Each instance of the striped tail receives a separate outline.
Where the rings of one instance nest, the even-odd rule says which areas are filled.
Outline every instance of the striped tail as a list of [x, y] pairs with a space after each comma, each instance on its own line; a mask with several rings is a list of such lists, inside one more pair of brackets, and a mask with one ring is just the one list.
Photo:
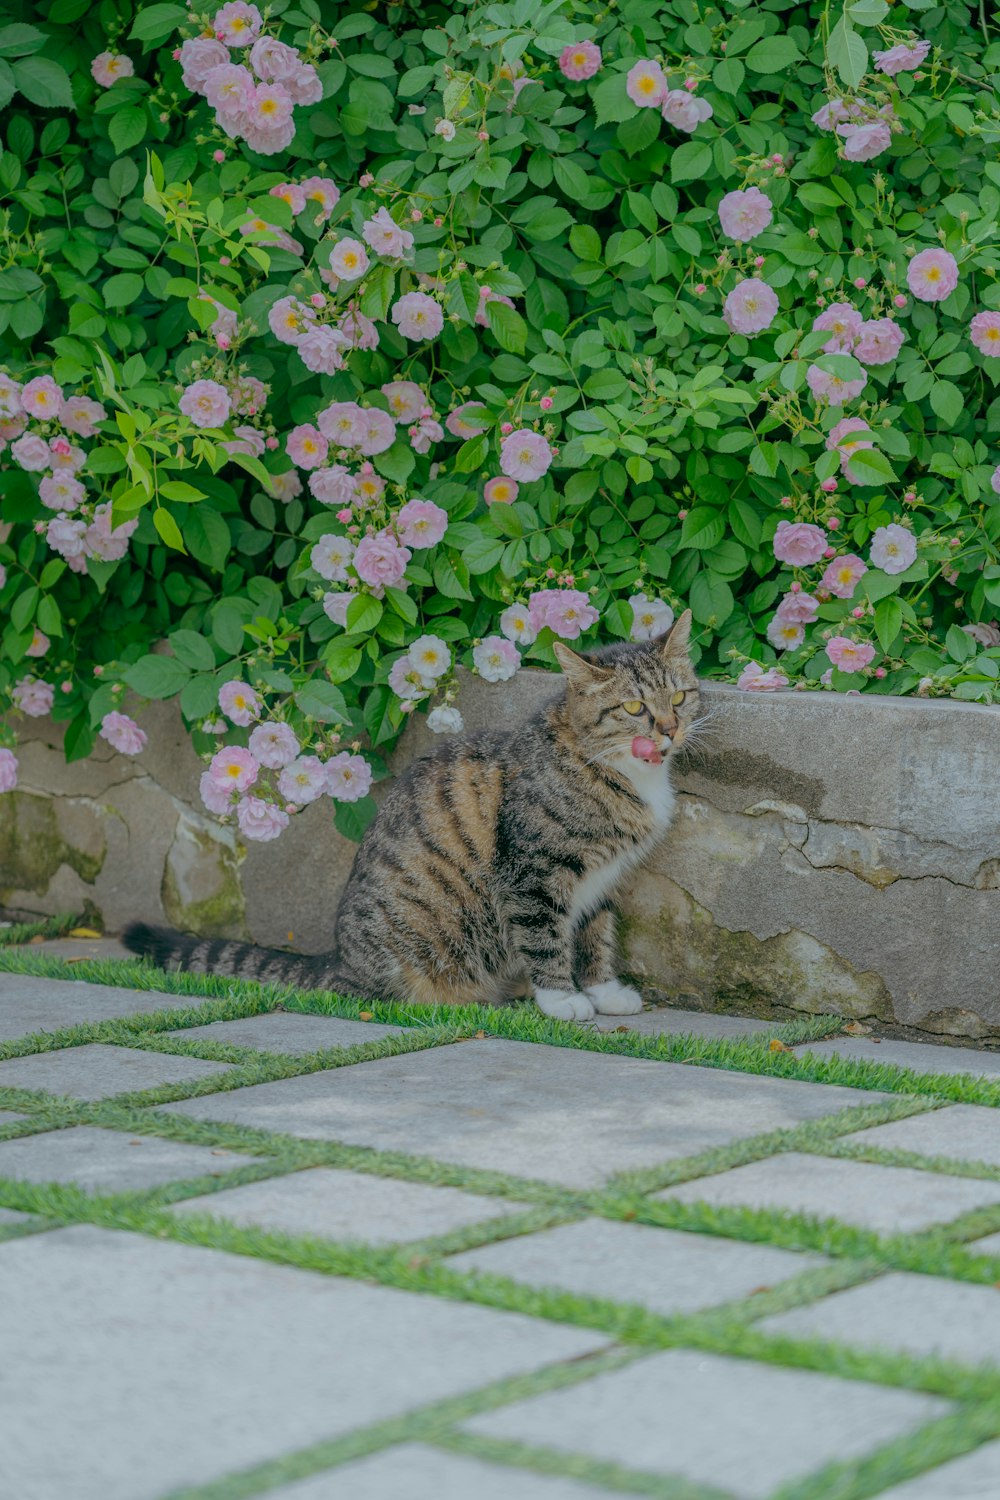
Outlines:
[[264, 983], [280, 983], [302, 988], [321, 988], [351, 994], [357, 991], [348, 976], [339, 970], [335, 953], [304, 956], [225, 939], [204, 939], [141, 923], [132, 923], [125, 930], [121, 939], [128, 950], [150, 960], [159, 968], [232, 976]]

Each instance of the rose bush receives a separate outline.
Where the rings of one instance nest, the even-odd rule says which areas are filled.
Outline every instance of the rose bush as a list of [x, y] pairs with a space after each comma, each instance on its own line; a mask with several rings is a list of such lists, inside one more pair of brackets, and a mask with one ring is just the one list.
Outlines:
[[307, 802], [331, 796], [341, 831], [358, 837], [375, 810], [368, 788], [410, 713], [427, 711], [432, 729], [459, 730], [458, 664], [500, 684], [527, 662], [552, 667], [554, 639], [650, 638], [690, 603], [702, 672], [757, 690], [916, 692], [1000, 702], [1000, 365], [998, 44], [979, 8], [961, 3], [737, 3], [713, 9], [685, 0], [354, 7], [306, 0], [220, 6], [46, 0], [1, 22], [0, 471], [3, 743], [0, 791], [15, 785], [18, 718], [48, 714], [65, 723], [67, 755], [86, 756], [99, 735], [127, 755], [143, 749], [142, 700], [176, 698], [206, 762], [203, 800], [249, 838], [272, 839]]

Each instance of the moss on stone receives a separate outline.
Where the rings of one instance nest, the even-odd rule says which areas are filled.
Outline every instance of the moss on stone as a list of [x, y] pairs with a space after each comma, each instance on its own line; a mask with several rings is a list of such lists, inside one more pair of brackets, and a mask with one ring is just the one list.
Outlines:
[[[175, 841], [165, 863], [161, 887], [161, 900], [168, 919], [177, 929], [207, 937], [245, 935], [245, 903], [238, 872], [238, 854], [227, 845], [186, 818], [179, 821]], [[180, 841], [185, 845], [183, 857], [177, 858]]]
[[84, 848], [70, 842], [57, 817], [58, 800], [21, 791], [12, 793], [5, 801], [4, 815], [0, 822], [0, 896], [18, 890], [44, 894], [60, 867], [65, 864], [75, 871], [85, 883], [93, 885], [101, 871], [107, 852], [107, 846], [97, 818], [89, 819], [90, 847]]

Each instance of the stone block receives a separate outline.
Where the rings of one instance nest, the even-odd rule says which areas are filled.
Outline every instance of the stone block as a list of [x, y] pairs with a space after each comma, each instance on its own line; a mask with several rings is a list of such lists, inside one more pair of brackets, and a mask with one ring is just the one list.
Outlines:
[[4, 1208], [0, 1208], [0, 1225], [20, 1223], [25, 1223], [30, 1221], [30, 1216], [26, 1214]]
[[995, 1500], [1000, 1491], [1000, 1440], [983, 1445], [958, 1458], [934, 1468], [911, 1480], [882, 1492], [878, 1500]]
[[576, 1186], [595, 1186], [615, 1173], [689, 1155], [741, 1138], [811, 1120], [881, 1097], [855, 1090], [500, 1040], [467, 1042], [203, 1097], [164, 1107], [195, 1118], [235, 1121], [270, 1130], [409, 1153]]
[[940, 1277], [894, 1271], [859, 1286], [833, 1294], [816, 1303], [764, 1319], [757, 1325], [761, 1330], [798, 1337], [834, 1340], [851, 1346], [901, 1352], [921, 1357], [935, 1356], [969, 1365], [1000, 1363], [1000, 1297], [993, 1286], [948, 1281]]
[[840, 1056], [848, 1059], [902, 1067], [921, 1073], [966, 1074], [970, 1076], [993, 1078], [1000, 1074], [1000, 1053], [971, 1048], [887, 1039], [877, 1040], [860, 1037], [839, 1037], [824, 1041], [807, 1043], [794, 1049], [800, 1055], [811, 1054], [818, 1057]]
[[140, 1014], [151, 1014], [162, 1010], [187, 1009], [198, 1003], [196, 998], [74, 981], [55, 980], [29, 975], [0, 972], [0, 1041], [14, 1040], [35, 1033], [50, 1033], [83, 1024]]
[[693, 1313], [724, 1302], [742, 1299], [828, 1262], [822, 1257], [638, 1224], [591, 1219], [488, 1245], [452, 1257], [448, 1263], [456, 1269], [500, 1274], [531, 1285], [555, 1287], [577, 1294], [642, 1305], [666, 1316]]
[[207, 1213], [242, 1225], [334, 1240], [384, 1244], [438, 1236], [468, 1225], [521, 1212], [528, 1205], [507, 1199], [472, 1194], [455, 1189], [327, 1168], [314, 1168], [182, 1201], [171, 1210], [178, 1214]]
[[71, 1183], [90, 1193], [107, 1194], [140, 1190], [207, 1175], [220, 1176], [254, 1159], [226, 1150], [147, 1136], [133, 1136], [102, 1128], [79, 1126], [0, 1142], [0, 1176], [35, 1183]]
[[719, 1206], [777, 1210], [837, 1220], [885, 1234], [909, 1233], [947, 1222], [975, 1209], [1000, 1203], [1000, 1184], [903, 1168], [795, 1153], [786, 1153], [665, 1190], [655, 1197], [684, 1203], [703, 1202]]
[[205, 1041], [294, 1055], [305, 1055], [325, 1048], [354, 1046], [383, 1039], [411, 1029], [373, 1022], [367, 1023], [343, 1018], [285, 1012], [275, 1012], [263, 1015], [184, 1029], [174, 1033], [177, 1037], [192, 1041]]
[[463, 1456], [413, 1443], [400, 1445], [321, 1474], [269, 1491], [269, 1500], [397, 1500], [502, 1500], [559, 1500], [621, 1500], [621, 1493], [568, 1479], [548, 1476]]
[[979, 1106], [953, 1105], [848, 1135], [845, 1140], [863, 1147], [867, 1146], [984, 1163], [1000, 1168], [1000, 1128], [996, 1110]]
[[86, 1100], [97, 1100], [151, 1088], [163, 1083], [186, 1082], [229, 1070], [232, 1065], [106, 1044], [90, 1044], [0, 1061], [0, 1087], [39, 1090]]
[[687, 1350], [674, 1350], [638, 1360], [634, 1365], [567, 1389], [529, 1399], [468, 1420], [463, 1429], [486, 1436], [579, 1453], [662, 1475], [716, 1486], [736, 1500], [769, 1500], [779, 1487], [801, 1480], [828, 1463], [862, 1457], [951, 1409], [938, 1398], [802, 1370], [791, 1370]]
[[603, 1346], [601, 1335], [507, 1313], [350, 1281], [216, 1251], [86, 1225], [0, 1244], [0, 1304], [4, 1309], [4, 1361], [17, 1375], [5, 1395], [4, 1483], [12, 1496], [49, 1500], [158, 1500], [166, 1493], [202, 1485], [353, 1430], [415, 1411], [424, 1405]]
[[593, 1023], [597, 1030], [612, 1032], [626, 1030], [648, 1036], [686, 1034], [703, 1037], [724, 1038], [762, 1033], [767, 1034], [769, 1023], [756, 1019], [707, 1011], [696, 1011], [660, 1006], [632, 1016], [597, 1015]]

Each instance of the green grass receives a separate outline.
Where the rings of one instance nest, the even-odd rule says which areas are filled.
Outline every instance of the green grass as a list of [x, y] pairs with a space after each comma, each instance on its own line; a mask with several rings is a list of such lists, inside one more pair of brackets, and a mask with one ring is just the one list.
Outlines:
[[[471, 1436], [456, 1429], [467, 1416], [623, 1366], [660, 1349], [687, 1348], [948, 1397], [956, 1409], [863, 1459], [838, 1463], [783, 1488], [771, 1500], [863, 1500], [1000, 1434], [1000, 1369], [777, 1335], [758, 1326], [764, 1318], [873, 1279], [891, 1268], [986, 1285], [1000, 1281], [1000, 1258], [977, 1254], [973, 1240], [1000, 1230], [1000, 1203], [919, 1233], [884, 1236], [831, 1218], [655, 1199], [654, 1193], [788, 1151], [840, 1157], [957, 1176], [1000, 1182], [1000, 1167], [880, 1148], [845, 1138], [860, 1130], [958, 1102], [1000, 1107], [1000, 1082], [926, 1073], [875, 1062], [798, 1056], [769, 1048], [772, 1037], [790, 1045], [828, 1034], [842, 1023], [828, 1016], [762, 1027], [763, 1035], [728, 1039], [593, 1031], [544, 1018], [530, 1005], [504, 1009], [402, 1006], [209, 976], [160, 973], [143, 965], [103, 959], [68, 965], [37, 949], [1, 949], [0, 970], [183, 996], [189, 1005], [79, 1025], [0, 1044], [0, 1061], [97, 1042], [217, 1062], [220, 1072], [90, 1103], [22, 1088], [0, 1087], [0, 1106], [28, 1117], [0, 1127], [0, 1141], [86, 1124], [233, 1150], [253, 1160], [142, 1192], [91, 1195], [65, 1183], [35, 1184], [0, 1177], [0, 1205], [33, 1215], [27, 1224], [0, 1225], [0, 1244], [79, 1222], [153, 1236], [307, 1270], [587, 1328], [607, 1346], [604, 1352], [444, 1402], [162, 1500], [241, 1500], [405, 1441], [420, 1441], [517, 1469], [570, 1477], [616, 1492], [675, 1500], [729, 1500], [712, 1488], [568, 1454]], [[334, 1141], [306, 1140], [248, 1126], [156, 1112], [155, 1106], [458, 1043], [479, 1033], [509, 1040], [834, 1085], [881, 1095], [844, 1109], [841, 1095], [824, 1118], [617, 1176], [591, 1190]], [[455, 1268], [449, 1255], [594, 1217], [820, 1253], [830, 1260], [738, 1302], [719, 1304], [696, 1314], [665, 1316], [632, 1301], [524, 1284], [504, 1275]], [[170, 1205], [267, 1178], [323, 1165], [405, 1181], [450, 1186], [527, 1206], [436, 1237], [381, 1247], [236, 1226], [205, 1204], [196, 1213], [175, 1214]], [[383, 1039], [296, 1056], [175, 1034], [181, 1029], [262, 1014], [277, 1008], [356, 1019], [361, 1015], [409, 1029]]]
[[85, 923], [86, 919], [78, 915], [70, 914], [61, 914], [31, 922], [23, 923], [14, 923], [7, 927], [0, 927], [0, 946], [10, 946], [28, 943], [35, 938], [55, 939], [65, 936], [74, 928]]

